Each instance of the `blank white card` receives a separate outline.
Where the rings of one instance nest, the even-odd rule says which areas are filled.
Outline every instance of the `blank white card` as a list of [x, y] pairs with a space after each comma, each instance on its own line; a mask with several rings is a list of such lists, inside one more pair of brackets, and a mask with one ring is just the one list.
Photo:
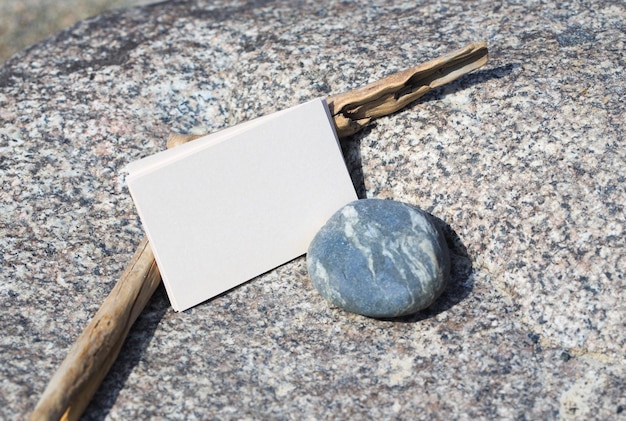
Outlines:
[[335, 211], [357, 197], [342, 155], [331, 117], [324, 99], [318, 99], [216, 133], [132, 163], [128, 167], [127, 183], [156, 258], [173, 310], [182, 311], [230, 289], [305, 253], [314, 235]]

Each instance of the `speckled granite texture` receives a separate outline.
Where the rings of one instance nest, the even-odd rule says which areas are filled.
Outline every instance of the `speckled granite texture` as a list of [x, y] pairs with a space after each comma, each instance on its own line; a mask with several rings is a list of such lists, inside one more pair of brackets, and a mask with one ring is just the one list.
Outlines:
[[449, 225], [447, 236], [452, 248], [452, 284], [431, 309], [400, 321], [380, 322], [327, 306], [308, 279], [302, 257], [188, 312], [174, 314], [160, 289], [134, 327], [118, 361], [87, 411], [87, 419], [567, 419], [618, 419], [626, 416], [625, 270], [626, 147], [624, 143], [626, 7], [623, 2], [595, 1], [502, 3], [475, 1], [425, 2], [380, 0], [367, 2], [250, 2], [175, 1], [110, 13], [83, 22], [14, 57], [0, 69], [0, 323], [0, 419], [24, 418], [73, 342], [117, 280], [142, 234], [121, 170], [128, 162], [163, 149], [168, 132], [218, 129], [318, 96], [345, 91], [474, 41], [488, 40], [492, 54], [489, 66], [425, 97], [411, 108], [376, 123], [343, 144], [355, 180], [366, 197], [392, 198], [420, 206]]

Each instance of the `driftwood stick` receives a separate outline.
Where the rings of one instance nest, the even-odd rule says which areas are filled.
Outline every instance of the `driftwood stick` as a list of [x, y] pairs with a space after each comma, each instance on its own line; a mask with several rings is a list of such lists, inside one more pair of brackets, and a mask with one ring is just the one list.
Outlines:
[[93, 396], [115, 360], [131, 327], [160, 283], [161, 278], [148, 241], [144, 237], [125, 271], [92, 320], [72, 346], [67, 356], [53, 376], [31, 416], [31, 420], [74, 420], [79, 418]]
[[[30, 420], [75, 420], [80, 417], [118, 355], [131, 327], [160, 283], [161, 278], [148, 241], [144, 237], [125, 271], [92, 320], [74, 343], [65, 359], [52, 377], [31, 416]], [[398, 111], [432, 89], [449, 82], [486, 64], [488, 55], [486, 42], [472, 43], [460, 50], [396, 74], [361, 88], [332, 96], [327, 99], [339, 137], [346, 137], [357, 132], [374, 119]], [[168, 141], [168, 149], [203, 136], [174, 134]]]
[[357, 132], [374, 119], [394, 113], [408, 105], [431, 90], [450, 82], [486, 64], [488, 59], [487, 43], [483, 42], [475, 42], [461, 49], [425, 63], [392, 75], [363, 87], [340, 94], [329, 97], [327, 101], [330, 111], [333, 116], [339, 137], [349, 136]]

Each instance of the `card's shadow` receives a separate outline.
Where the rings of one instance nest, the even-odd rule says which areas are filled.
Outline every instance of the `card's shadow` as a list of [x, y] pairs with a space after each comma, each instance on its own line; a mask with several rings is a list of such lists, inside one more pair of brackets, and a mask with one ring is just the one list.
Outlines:
[[133, 369], [138, 365], [160, 322], [171, 306], [162, 283], [155, 292], [144, 309], [131, 328], [117, 358], [80, 419], [84, 420], [105, 420]]
[[362, 199], [366, 198], [366, 191], [365, 180], [362, 161], [361, 146], [362, 139], [370, 133], [372, 127], [368, 126], [356, 134], [346, 138], [340, 139], [340, 143], [345, 162], [357, 194], [358, 199]]

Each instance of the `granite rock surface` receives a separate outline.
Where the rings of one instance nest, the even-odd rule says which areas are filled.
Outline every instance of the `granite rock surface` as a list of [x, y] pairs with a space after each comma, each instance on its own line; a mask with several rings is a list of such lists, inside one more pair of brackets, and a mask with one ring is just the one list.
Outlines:
[[391, 200], [363, 199], [352, 202], [338, 210], [319, 231], [310, 244], [306, 258], [309, 276], [318, 292], [333, 304], [351, 312], [371, 317], [388, 318], [410, 315], [431, 305], [445, 289], [450, 267], [448, 247], [442, 234], [429, 215], [414, 206]]
[[330, 307], [310, 283], [302, 257], [185, 313], [173, 313], [162, 289], [157, 292], [134, 327], [117, 361], [87, 411], [85, 419], [291, 419], [620, 419], [626, 408], [625, 274], [626, 147], [625, 138], [626, 5], [622, 2], [596, 0], [567, 2], [399, 1], [222, 1], [168, 1], [135, 9], [114, 11], [79, 23], [14, 56], [0, 68], [0, 394], [0, 419], [24, 419], [72, 344], [116, 282], [143, 234], [123, 179], [125, 164], [163, 149], [170, 129], [185, 132], [217, 130], [312, 98], [342, 92], [480, 39], [488, 41], [492, 57], [487, 67], [431, 93], [403, 111], [377, 121], [365, 131], [341, 143], [361, 196], [392, 199], [418, 206], [448, 224], [444, 233], [451, 246], [450, 288], [426, 311], [394, 321], [378, 321]]

